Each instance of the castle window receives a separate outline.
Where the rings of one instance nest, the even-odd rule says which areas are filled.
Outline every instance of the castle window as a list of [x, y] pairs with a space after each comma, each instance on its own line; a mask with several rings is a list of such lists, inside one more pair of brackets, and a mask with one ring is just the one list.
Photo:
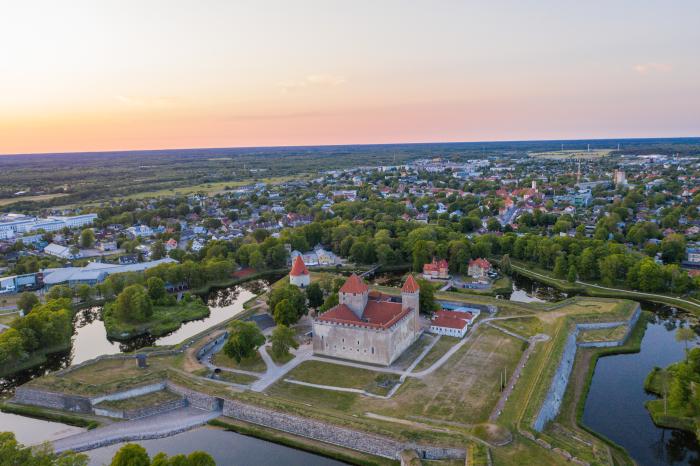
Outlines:
[[371, 347], [371, 353], [374, 354], [374, 347]]

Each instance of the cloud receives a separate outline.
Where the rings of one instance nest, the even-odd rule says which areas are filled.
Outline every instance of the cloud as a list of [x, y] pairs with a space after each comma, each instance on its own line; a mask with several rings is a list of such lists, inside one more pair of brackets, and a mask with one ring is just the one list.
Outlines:
[[647, 62], [649, 63], [638, 64], [634, 65], [633, 69], [640, 75], [646, 75], [652, 73], [666, 73], [671, 71], [673, 67], [669, 64], [665, 63]]
[[283, 82], [279, 84], [282, 89], [287, 92], [310, 87], [335, 87], [343, 84], [346, 82], [345, 77], [328, 74], [313, 74], [307, 75], [304, 79], [297, 81], [293, 81]]
[[161, 96], [149, 98], [130, 96], [120, 94], [114, 96], [115, 100], [126, 106], [137, 107], [169, 108], [176, 105], [178, 99], [171, 97], [165, 97]]

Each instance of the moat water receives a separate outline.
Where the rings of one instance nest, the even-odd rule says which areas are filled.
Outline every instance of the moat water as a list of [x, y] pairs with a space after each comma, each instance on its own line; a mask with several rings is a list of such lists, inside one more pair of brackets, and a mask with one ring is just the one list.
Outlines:
[[16, 387], [35, 377], [77, 364], [101, 355], [132, 351], [148, 346], [159, 346], [176, 344], [234, 316], [242, 312], [244, 303], [268, 289], [271, 281], [279, 277], [275, 277], [271, 279], [255, 280], [238, 285], [211, 290], [207, 293], [201, 296], [210, 308], [210, 315], [205, 318], [184, 323], [178, 330], [160, 337], [154, 337], [149, 335], [136, 337], [127, 341], [117, 341], [109, 339], [100, 316], [100, 306], [79, 311], [74, 320], [74, 333], [72, 339], [72, 348], [68, 351], [50, 355], [45, 363], [40, 366], [19, 372], [9, 377], [0, 379], [0, 394], [10, 392]]

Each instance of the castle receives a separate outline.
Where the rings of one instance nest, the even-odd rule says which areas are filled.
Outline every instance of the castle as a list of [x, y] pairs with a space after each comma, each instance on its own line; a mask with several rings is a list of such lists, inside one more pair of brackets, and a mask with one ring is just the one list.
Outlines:
[[375, 291], [370, 292], [368, 287], [361, 278], [353, 273], [339, 290], [339, 304], [317, 317], [313, 323], [313, 350], [315, 354], [381, 365], [390, 365], [419, 337], [422, 332], [419, 317], [419, 287], [413, 276], [409, 275], [401, 291], [401, 300]]

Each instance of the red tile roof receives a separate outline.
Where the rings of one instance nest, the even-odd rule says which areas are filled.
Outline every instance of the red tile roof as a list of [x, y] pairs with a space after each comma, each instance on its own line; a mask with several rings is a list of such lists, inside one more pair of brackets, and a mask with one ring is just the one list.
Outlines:
[[470, 266], [475, 265], [483, 269], [490, 269], [491, 266], [487, 259], [479, 258], [478, 259], [470, 260], [469, 265]]
[[473, 314], [469, 313], [457, 312], [444, 310], [436, 311], [434, 318], [431, 322], [431, 326], [456, 329], [461, 330], [465, 328], [473, 318]]
[[368, 291], [368, 287], [360, 277], [353, 273], [346, 281], [339, 291], [343, 293], [358, 293], [356, 294], [364, 293]]
[[412, 293], [420, 291], [419, 290], [419, 286], [411, 273], [408, 277], [402, 288], [402, 292]]
[[339, 304], [321, 315], [318, 320], [322, 322], [327, 322], [341, 324], [350, 324], [370, 328], [387, 329], [399, 321], [412, 311], [409, 309], [402, 309], [401, 303], [397, 303], [386, 301], [368, 301], [367, 305], [364, 311], [362, 318], [358, 318], [350, 308], [344, 304]]
[[295, 259], [292, 267], [290, 273], [290, 275], [294, 276], [307, 275], [309, 274], [308, 270], [305, 265], [301, 256], [299, 254]]

